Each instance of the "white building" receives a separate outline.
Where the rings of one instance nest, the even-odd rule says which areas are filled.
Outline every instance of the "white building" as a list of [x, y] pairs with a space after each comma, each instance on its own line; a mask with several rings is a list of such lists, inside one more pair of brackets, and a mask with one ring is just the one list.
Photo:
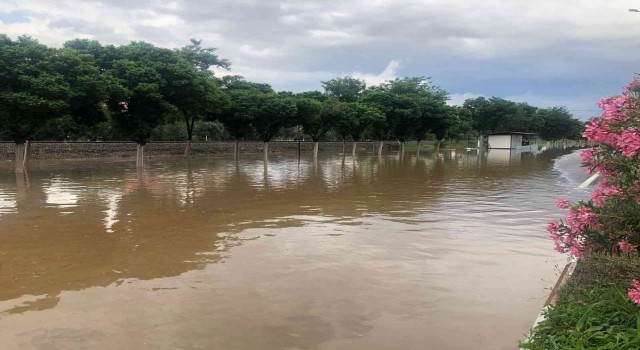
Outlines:
[[538, 147], [535, 143], [535, 136], [533, 133], [513, 132], [506, 132], [502, 133], [497, 133], [488, 135], [488, 149], [500, 149], [522, 151], [537, 151]]

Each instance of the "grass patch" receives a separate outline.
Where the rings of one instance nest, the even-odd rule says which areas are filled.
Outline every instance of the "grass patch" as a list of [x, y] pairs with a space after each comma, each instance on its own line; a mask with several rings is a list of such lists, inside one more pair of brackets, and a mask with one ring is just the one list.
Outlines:
[[600, 255], [590, 255], [579, 262], [573, 275], [559, 293], [557, 304], [546, 312], [547, 319], [533, 329], [530, 339], [520, 345], [524, 349], [548, 350], [555, 349], [640, 349], [640, 307], [630, 301], [627, 294], [632, 278], [640, 278], [640, 260], [636, 257], [612, 257]]

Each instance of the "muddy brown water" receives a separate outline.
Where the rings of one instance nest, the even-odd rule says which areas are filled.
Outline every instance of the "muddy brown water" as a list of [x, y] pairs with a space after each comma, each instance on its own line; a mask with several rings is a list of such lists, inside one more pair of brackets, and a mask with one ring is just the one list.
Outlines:
[[560, 215], [552, 200], [575, 189], [579, 157], [565, 150], [551, 150], [536, 155], [468, 152], [378, 157], [323, 156], [318, 161], [290, 156], [272, 157], [265, 168], [260, 156], [246, 156], [237, 162], [230, 158], [152, 159], [148, 168], [137, 172], [129, 161], [64, 161], [31, 163], [27, 181], [16, 178], [7, 162], [0, 169], [0, 349], [514, 349], [535, 318], [565, 258], [555, 253], [544, 229], [547, 221]]

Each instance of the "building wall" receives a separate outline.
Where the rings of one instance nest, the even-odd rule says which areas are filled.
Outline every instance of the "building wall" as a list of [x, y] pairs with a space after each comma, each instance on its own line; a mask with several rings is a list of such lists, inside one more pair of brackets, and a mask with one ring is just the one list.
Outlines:
[[490, 148], [503, 149], [509, 149], [513, 148], [511, 138], [512, 140], [512, 135], [489, 135], [488, 138], [488, 147]]
[[512, 140], [511, 148], [515, 148], [522, 145], [522, 141], [523, 137], [522, 135], [512, 135], [511, 142]]

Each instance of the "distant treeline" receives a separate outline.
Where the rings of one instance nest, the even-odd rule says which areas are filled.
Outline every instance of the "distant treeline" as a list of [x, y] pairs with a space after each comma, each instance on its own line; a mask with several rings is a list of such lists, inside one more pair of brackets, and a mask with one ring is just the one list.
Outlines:
[[366, 86], [364, 81], [348, 76], [321, 82], [323, 90], [297, 93], [274, 91], [269, 84], [250, 82], [239, 76], [215, 77], [212, 71], [214, 67], [228, 69], [232, 63], [217, 56], [215, 48], [205, 48], [196, 39], [181, 49], [164, 49], [141, 41], [119, 46], [103, 45], [97, 41], [82, 39], [69, 41], [61, 48], [46, 47], [31, 37], [23, 36], [13, 40], [5, 35], [0, 35], [0, 140], [11, 140], [20, 145], [28, 140], [131, 140], [143, 145], [150, 140], [258, 140], [267, 142], [273, 139], [350, 140], [423, 140], [464, 139], [494, 132], [512, 131], [537, 133], [545, 140], [579, 139], [584, 125], [572, 116], [565, 107], [540, 108], [499, 98], [477, 98], [467, 100], [463, 106], [447, 106], [448, 93], [423, 77], [409, 77], [390, 80], [376, 86]]

